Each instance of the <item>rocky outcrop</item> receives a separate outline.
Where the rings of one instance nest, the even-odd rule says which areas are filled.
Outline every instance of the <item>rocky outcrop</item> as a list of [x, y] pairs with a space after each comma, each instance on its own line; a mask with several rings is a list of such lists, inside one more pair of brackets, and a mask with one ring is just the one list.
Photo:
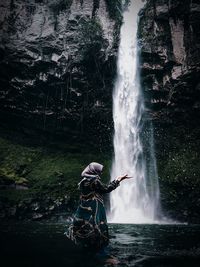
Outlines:
[[148, 0], [146, 6], [141, 13], [141, 18], [139, 28], [139, 34], [141, 49], [141, 67], [143, 79], [143, 84], [146, 106], [148, 108], [152, 118], [161, 123], [172, 123], [175, 121], [193, 120], [194, 121], [198, 119], [200, 114], [200, 35], [199, 22], [200, 24], [200, 5], [199, 1], [183, 0], [185, 1], [157, 0]]
[[70, 217], [75, 208], [75, 204], [73, 200], [67, 195], [61, 197], [57, 197], [57, 198], [49, 196], [41, 197], [34, 198], [30, 196], [25, 199], [20, 201], [17, 203], [10, 203], [5, 201], [1, 201], [0, 204], [1, 209], [0, 210], [0, 221], [11, 219], [24, 220], [24, 219], [33, 220], [39, 220], [53, 218], [57, 219], [63, 217], [68, 220], [72, 217]]
[[[77, 138], [90, 132], [98, 139], [101, 134], [95, 132], [107, 131], [112, 119], [111, 109], [112, 95], [112, 85], [116, 67], [116, 58], [119, 32], [121, 20], [120, 9], [120, 1], [115, 1], [111, 8], [109, 0], [33, 0], [29, 1], [19, 0], [3, 0], [0, 4], [1, 11], [0, 18], [0, 80], [1, 92], [0, 96], [1, 118], [5, 123], [16, 124], [21, 130], [26, 131], [32, 129], [44, 130], [56, 134], [61, 132], [71, 137]], [[95, 121], [97, 115], [100, 122]]]
[[[121, 1], [95, 0], [58, 0], [33, 0], [29, 1], [19, 0], [3, 0], [0, 4], [1, 13], [0, 18], [0, 87], [1, 121], [8, 125], [8, 120], [27, 133], [31, 129], [45, 130], [54, 134], [63, 133], [69, 137], [78, 138], [82, 136], [93, 138], [99, 143], [106, 141], [112, 128], [112, 94], [113, 84], [116, 68], [116, 58], [121, 20]], [[147, 0], [146, 5], [140, 15], [139, 35], [141, 50], [141, 66], [145, 101], [150, 117], [160, 122], [171, 122], [175, 119], [180, 120], [194, 118], [194, 122], [199, 116], [200, 106], [199, 92], [200, 88], [199, 74], [200, 70], [200, 57], [199, 21], [200, 5], [198, 1], [185, 0], [181, 1], [159, 0]], [[95, 121], [97, 116], [99, 122]]]
[[[113, 84], [116, 68], [116, 59], [121, 18], [120, 10], [122, 1], [94, 0], [58, 0], [36, 0], [29, 1], [19, 0], [10, 0], [0, 2], [1, 13], [0, 18], [0, 87], [1, 121], [8, 125], [8, 120], [25, 132], [29, 133], [31, 129], [43, 130], [55, 134], [63, 134], [69, 138], [78, 138], [85, 136], [93, 138], [99, 143], [111, 141], [107, 139], [112, 128], [112, 96]], [[200, 84], [199, 80], [200, 64], [199, 16], [200, 8], [198, 1], [186, 0], [182, 1], [158, 0], [148, 0], [145, 7], [140, 15], [139, 36], [141, 49], [141, 66], [145, 101], [149, 116], [159, 122], [171, 122], [183, 119], [198, 118], [200, 109]], [[99, 123], [95, 122], [97, 115]]]
[[[141, 69], [143, 89], [143, 94], [145, 98], [146, 114], [148, 118], [153, 121], [154, 129], [155, 149], [158, 169], [161, 197], [161, 201], [164, 212], [167, 216], [179, 221], [184, 221], [199, 222], [200, 215], [199, 211], [200, 203], [199, 195], [200, 173], [200, 169], [198, 163], [200, 159], [200, 142], [199, 138], [200, 108], [200, 33], [199, 25], [200, 21], [200, 1], [182, 0], [173, 1], [169, 0], [147, 0], [146, 7], [140, 12], [139, 39], [141, 50]], [[148, 133], [145, 139], [149, 140]]]

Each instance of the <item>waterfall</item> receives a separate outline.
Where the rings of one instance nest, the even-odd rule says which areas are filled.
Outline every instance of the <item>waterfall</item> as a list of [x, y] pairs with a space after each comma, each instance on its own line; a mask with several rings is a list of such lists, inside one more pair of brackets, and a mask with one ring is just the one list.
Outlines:
[[111, 173], [111, 181], [118, 176], [126, 173], [134, 178], [123, 181], [117, 189], [111, 193], [110, 204], [110, 211], [108, 218], [110, 222], [119, 223], [154, 223], [158, 214], [159, 206], [159, 191], [157, 170], [154, 152], [153, 135], [151, 124], [148, 129], [149, 135], [149, 159], [148, 164], [145, 156], [142, 142], [141, 133], [142, 128], [141, 123], [144, 112], [144, 105], [141, 90], [138, 66], [138, 47], [137, 43], [138, 13], [144, 5], [143, 1], [137, 0], [131, 0], [128, 7], [123, 14], [123, 23], [121, 29], [117, 64], [118, 68], [113, 97], [114, 140], [114, 156]]

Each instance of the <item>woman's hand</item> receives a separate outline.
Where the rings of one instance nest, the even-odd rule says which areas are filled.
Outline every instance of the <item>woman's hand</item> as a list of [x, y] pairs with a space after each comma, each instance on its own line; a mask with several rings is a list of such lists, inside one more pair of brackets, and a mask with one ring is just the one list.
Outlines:
[[121, 182], [123, 180], [133, 178], [133, 177], [128, 176], [128, 174], [121, 176], [116, 179], [117, 181]]

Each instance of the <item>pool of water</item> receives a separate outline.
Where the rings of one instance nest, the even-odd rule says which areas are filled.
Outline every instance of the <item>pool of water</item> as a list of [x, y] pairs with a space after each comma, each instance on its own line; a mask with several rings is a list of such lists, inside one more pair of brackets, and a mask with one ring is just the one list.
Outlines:
[[[185, 266], [200, 267], [200, 225], [150, 225], [116, 224], [109, 224], [110, 234], [110, 248], [111, 254], [117, 258], [119, 262], [116, 266], [165, 267]], [[54, 266], [58, 267], [63, 266], [67, 267], [86, 266], [105, 266], [105, 263], [96, 262], [93, 256], [88, 252], [83, 252], [75, 246], [65, 237], [64, 233], [67, 227], [67, 223], [54, 223], [46, 222], [38, 223], [17, 223], [1, 224], [0, 235], [0, 240], [1, 262], [1, 266], [18, 266], [35, 267]]]

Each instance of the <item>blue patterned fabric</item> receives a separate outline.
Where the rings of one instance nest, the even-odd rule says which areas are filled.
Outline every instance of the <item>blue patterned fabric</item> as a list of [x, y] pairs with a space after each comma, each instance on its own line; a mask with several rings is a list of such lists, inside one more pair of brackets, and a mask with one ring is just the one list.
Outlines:
[[74, 216], [73, 222], [68, 231], [67, 236], [77, 244], [83, 247], [88, 247], [91, 249], [98, 250], [108, 245], [109, 239], [107, 222], [105, 210], [102, 195], [110, 192], [115, 189], [119, 184], [119, 182], [115, 180], [106, 185], [103, 184], [98, 176], [91, 177], [84, 177], [79, 184], [80, 192], [81, 190], [80, 198], [80, 202], [76, 212]]

